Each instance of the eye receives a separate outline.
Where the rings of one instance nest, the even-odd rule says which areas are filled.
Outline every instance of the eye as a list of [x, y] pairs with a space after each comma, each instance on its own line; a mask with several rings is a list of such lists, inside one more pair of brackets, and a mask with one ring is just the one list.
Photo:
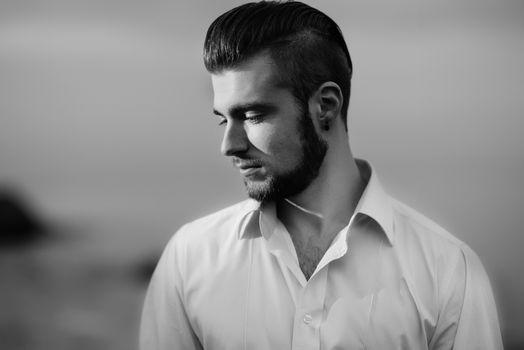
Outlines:
[[248, 111], [244, 114], [244, 118], [250, 122], [252, 123], [256, 123], [261, 122], [263, 118], [263, 114], [261, 112], [255, 111]]
[[221, 117], [218, 124], [219, 126], [223, 126], [227, 124], [227, 119], [222, 117]]

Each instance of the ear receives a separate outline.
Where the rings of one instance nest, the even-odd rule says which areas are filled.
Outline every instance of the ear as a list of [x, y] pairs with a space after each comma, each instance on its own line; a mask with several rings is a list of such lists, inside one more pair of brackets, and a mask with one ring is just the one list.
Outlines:
[[328, 131], [336, 119], [339, 117], [343, 102], [343, 98], [341, 90], [338, 84], [329, 81], [324, 83], [319, 87], [314, 95], [315, 96], [314, 101], [316, 106], [318, 122], [321, 129]]

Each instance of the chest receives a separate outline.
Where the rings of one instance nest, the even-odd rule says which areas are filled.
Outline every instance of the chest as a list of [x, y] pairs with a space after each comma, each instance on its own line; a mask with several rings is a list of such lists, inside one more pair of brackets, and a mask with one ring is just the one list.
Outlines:
[[404, 280], [401, 268], [391, 268], [392, 262], [384, 262], [389, 266], [388, 271], [384, 271], [384, 264], [373, 263], [373, 253], [366, 260], [359, 256], [347, 255], [332, 262], [317, 272], [304, 285], [297, 277], [287, 256], [280, 251], [269, 251], [263, 246], [255, 245], [238, 259], [233, 259], [231, 264], [202, 267], [214, 272], [202, 280], [190, 280], [184, 294], [188, 317], [195, 332], [205, 349], [385, 349], [425, 349], [428, 343], [420, 324], [432, 324], [418, 309], [414, 289]]
[[293, 235], [291, 236], [298, 262], [301, 270], [307, 280], [311, 277], [320, 262], [325, 254], [329, 246], [329, 242], [320, 238], [310, 237], [306, 239], [301, 239]]

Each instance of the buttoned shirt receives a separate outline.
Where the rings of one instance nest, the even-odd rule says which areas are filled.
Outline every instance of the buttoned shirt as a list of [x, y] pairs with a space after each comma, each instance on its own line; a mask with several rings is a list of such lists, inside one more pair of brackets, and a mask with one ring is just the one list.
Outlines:
[[347, 226], [336, 235], [311, 277], [307, 281], [301, 270], [293, 243], [287, 230], [277, 217], [274, 204], [247, 200], [183, 226], [172, 238], [165, 249], [154, 273], [146, 296], [141, 325], [140, 344], [142, 350], [193, 349], [231, 350], [236, 349], [377, 349], [450, 349], [461, 350], [484, 349], [503, 349], [493, 295], [486, 273], [476, 254], [465, 244], [433, 222], [385, 193], [375, 173], [368, 163], [358, 162], [367, 185]]

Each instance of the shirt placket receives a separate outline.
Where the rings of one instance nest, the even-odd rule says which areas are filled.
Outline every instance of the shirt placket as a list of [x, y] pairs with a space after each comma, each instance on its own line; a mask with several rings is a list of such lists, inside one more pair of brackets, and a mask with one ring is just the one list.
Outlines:
[[332, 244], [328, 249], [320, 263], [308, 282], [303, 287], [296, 309], [294, 320], [292, 350], [307, 349], [320, 349], [321, 345], [320, 332], [320, 327], [323, 320], [325, 301], [326, 284], [327, 284], [329, 269], [329, 263], [343, 256], [347, 251], [347, 246], [346, 239], [348, 232], [349, 226], [339, 232]]
[[296, 306], [294, 318], [292, 346], [292, 350], [307, 350], [320, 349], [320, 328], [322, 320], [324, 308], [325, 293], [327, 278], [327, 268], [319, 271], [314, 275], [311, 278], [303, 288]]
[[272, 216], [263, 218], [260, 222], [261, 230], [267, 239], [268, 247], [271, 252], [283, 264], [283, 268], [291, 272], [298, 283], [288, 283], [288, 287], [292, 288], [291, 294], [295, 296], [295, 311], [293, 322], [292, 350], [307, 350], [320, 349], [321, 345], [320, 329], [324, 316], [325, 294], [330, 262], [343, 256], [347, 251], [346, 239], [349, 225], [337, 235], [321, 260], [316, 270], [307, 282], [300, 268], [297, 256], [291, 238], [280, 222], [268, 220]]

